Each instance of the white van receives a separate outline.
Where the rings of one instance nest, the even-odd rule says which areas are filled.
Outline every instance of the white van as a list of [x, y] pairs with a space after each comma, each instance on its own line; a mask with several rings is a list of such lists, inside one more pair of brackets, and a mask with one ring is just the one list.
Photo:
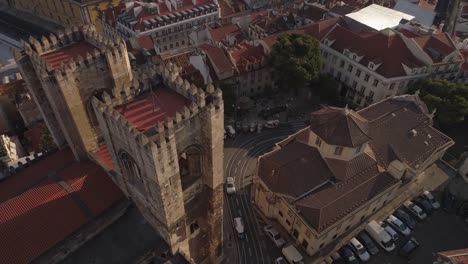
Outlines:
[[304, 264], [303, 259], [303, 257], [297, 249], [292, 245], [288, 245], [288, 246], [282, 248], [282, 253], [286, 260], [291, 264]]
[[244, 230], [244, 223], [241, 217], [238, 217], [234, 218], [234, 225], [237, 233], [240, 239], [243, 239], [245, 237]]
[[374, 220], [370, 222], [369, 222], [365, 229], [370, 236], [385, 250], [389, 252], [395, 249], [395, 245], [393, 241], [391, 236]]

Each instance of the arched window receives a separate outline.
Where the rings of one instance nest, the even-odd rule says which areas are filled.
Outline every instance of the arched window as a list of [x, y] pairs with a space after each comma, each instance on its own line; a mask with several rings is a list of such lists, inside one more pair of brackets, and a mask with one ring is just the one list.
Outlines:
[[123, 151], [121, 151], [119, 155], [119, 159], [123, 176], [128, 179], [129, 182], [138, 189], [141, 193], [144, 189], [144, 184], [141, 176], [141, 172], [140, 169], [134, 160], [127, 152]]
[[181, 178], [182, 189], [184, 190], [194, 183], [198, 179], [203, 175], [204, 168], [203, 155], [203, 151], [201, 147], [196, 145], [192, 145], [184, 150], [183, 152], [179, 154], [179, 171]]

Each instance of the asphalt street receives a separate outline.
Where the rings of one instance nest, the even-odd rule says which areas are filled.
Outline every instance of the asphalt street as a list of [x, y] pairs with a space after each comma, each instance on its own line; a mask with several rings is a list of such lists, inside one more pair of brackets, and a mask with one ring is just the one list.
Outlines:
[[[232, 139], [226, 139], [224, 155], [225, 177], [234, 177], [237, 192], [233, 195], [225, 195], [224, 226], [225, 236], [228, 247], [226, 252], [229, 257], [225, 263], [234, 263], [247, 264], [256, 263], [260, 264], [265, 263], [273, 263], [275, 259], [281, 255], [280, 249], [275, 247], [269, 238], [264, 235], [263, 226], [267, 224], [258, 214], [256, 210], [252, 205], [250, 197], [250, 193], [253, 176], [256, 173], [257, 161], [258, 156], [271, 151], [275, 143], [280, 141], [305, 126], [301, 120], [275, 129], [265, 130], [260, 133], [241, 134]], [[245, 225], [245, 239], [238, 238], [233, 225], [233, 218], [239, 216], [243, 218]]]

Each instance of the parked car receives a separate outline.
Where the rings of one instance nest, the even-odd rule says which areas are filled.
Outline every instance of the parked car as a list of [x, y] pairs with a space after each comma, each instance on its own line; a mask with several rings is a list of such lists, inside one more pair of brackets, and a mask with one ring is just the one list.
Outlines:
[[399, 236], [397, 232], [398, 231], [396, 231], [390, 226], [385, 222], [381, 222], [379, 223], [384, 229], [391, 237], [393, 241], [394, 241], [398, 240]]
[[377, 246], [374, 242], [369, 236], [368, 234], [364, 232], [360, 232], [358, 235], [358, 238], [359, 240], [364, 246], [370, 254], [374, 255], [378, 253], [379, 251], [378, 247]]
[[226, 132], [227, 132], [229, 137], [235, 137], [236, 133], [236, 132], [232, 125], [228, 125], [226, 128]]
[[412, 254], [419, 246], [419, 244], [414, 237], [412, 237], [406, 241], [400, 249], [399, 252], [400, 255], [407, 258], [410, 258]]
[[285, 243], [285, 241], [281, 236], [278, 231], [271, 226], [269, 225], [268, 225], [264, 227], [264, 230], [268, 236], [274, 243], [277, 247], [282, 247]]
[[275, 128], [279, 126], [279, 120], [268, 120], [265, 125], [266, 128]]
[[360, 260], [365, 262], [369, 260], [370, 259], [370, 255], [365, 248], [357, 239], [353, 237], [350, 241], [349, 244], [354, 253], [354, 254], [358, 256]]
[[422, 197], [430, 202], [433, 208], [437, 210], [438, 209], [440, 208], [440, 204], [435, 198], [432, 194], [432, 193], [426, 190], [421, 194], [421, 198]]
[[359, 264], [359, 260], [358, 260], [349, 246], [345, 246], [340, 249], [340, 254], [344, 260], [348, 263], [353, 264]]
[[413, 203], [414, 202], [409, 201], [405, 201], [403, 205], [407, 210], [410, 213], [414, 216], [419, 220], [424, 220], [427, 216], [425, 212], [418, 206]]
[[345, 262], [341, 256], [338, 252], [333, 252], [330, 256], [333, 261], [332, 263], [335, 264], [341, 264], [345, 263]]
[[390, 215], [386, 220], [386, 222], [396, 230], [403, 234], [403, 235], [408, 236], [411, 234], [411, 231], [409, 227], [399, 219], [393, 215]]
[[413, 229], [416, 227], [417, 223], [409, 214], [402, 209], [400, 208], [401, 209], [397, 209], [394, 213], [395, 216], [406, 224], [409, 228]]
[[249, 129], [251, 133], [255, 132], [257, 127], [257, 124], [254, 122], [253, 121], [250, 125], [250, 129]]
[[275, 264], [288, 264], [286, 260], [282, 257], [278, 257], [275, 261]]
[[237, 191], [236, 190], [234, 183], [234, 178], [230, 177], [227, 177], [226, 182], [226, 193], [229, 194], [233, 194]]
[[414, 203], [423, 209], [427, 215], [429, 215], [433, 213], [433, 209], [431, 203], [425, 199], [420, 197], [417, 197], [414, 201]]
[[304, 264], [303, 257], [300, 253], [294, 246], [295, 245], [289, 245], [282, 248], [282, 253], [285, 258], [289, 263], [294, 264]]
[[245, 232], [244, 222], [242, 218], [241, 217], [238, 217], [234, 218], [234, 223], [235, 229], [237, 233], [239, 238], [242, 239], [246, 236], [245, 235], [244, 230]]
[[374, 219], [373, 221], [369, 222], [366, 227], [365, 229], [368, 234], [372, 237], [374, 241], [386, 251], [389, 252], [393, 251], [395, 248], [395, 244], [393, 241], [391, 236], [386, 232], [382, 226], [378, 224]]

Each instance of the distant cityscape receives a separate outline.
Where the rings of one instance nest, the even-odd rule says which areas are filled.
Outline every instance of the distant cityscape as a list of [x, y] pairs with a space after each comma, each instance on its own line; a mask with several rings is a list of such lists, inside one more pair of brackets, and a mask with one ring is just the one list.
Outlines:
[[468, 263], [468, 39], [468, 0], [445, 0], [127, 0], [0, 0], [0, 264], [45, 263], [224, 264], [284, 264], [381, 263], [454, 264]]

